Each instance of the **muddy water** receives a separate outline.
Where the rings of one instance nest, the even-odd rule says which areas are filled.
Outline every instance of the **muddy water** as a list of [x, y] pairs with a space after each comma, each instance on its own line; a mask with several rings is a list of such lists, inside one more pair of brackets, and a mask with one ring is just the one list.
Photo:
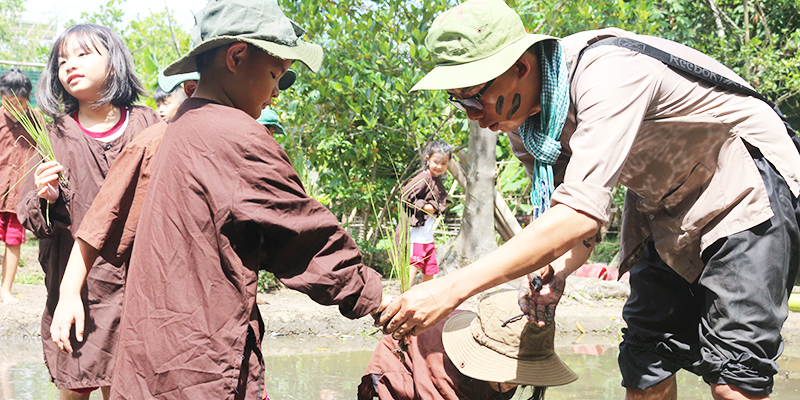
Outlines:
[[[322, 338], [304, 339], [279, 337], [265, 339], [264, 346], [267, 375], [266, 384], [271, 400], [301, 399], [306, 400], [335, 400], [355, 398], [356, 388], [376, 342], [376, 338], [366, 337]], [[558, 345], [557, 352], [579, 374], [580, 379], [571, 385], [548, 389], [547, 400], [570, 399], [623, 399], [624, 390], [619, 386], [620, 379], [616, 362], [618, 349], [612, 344], [572, 345], [567, 341]], [[48, 374], [41, 360], [41, 350], [38, 340], [29, 340], [0, 344], [0, 391], [5, 399], [26, 400], [54, 400], [58, 398], [57, 390], [48, 380]], [[775, 380], [774, 399], [800, 399], [800, 349], [796, 346], [788, 346], [780, 361], [781, 371]], [[679, 386], [679, 398], [691, 399], [700, 398], [709, 398], [708, 386], [698, 377], [682, 371], [678, 374]], [[599, 343], [609, 343], [615, 340], [594, 340]], [[95, 393], [91, 399], [100, 399]]]

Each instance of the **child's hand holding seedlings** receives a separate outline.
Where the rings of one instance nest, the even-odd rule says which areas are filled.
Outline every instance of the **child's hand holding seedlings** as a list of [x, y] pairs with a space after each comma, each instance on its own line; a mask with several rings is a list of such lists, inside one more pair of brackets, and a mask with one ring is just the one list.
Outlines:
[[55, 203], [59, 196], [59, 192], [58, 183], [59, 175], [63, 170], [63, 166], [56, 161], [50, 161], [42, 163], [38, 166], [35, 172], [35, 181], [38, 191], [38, 196], [46, 200], [50, 204]]

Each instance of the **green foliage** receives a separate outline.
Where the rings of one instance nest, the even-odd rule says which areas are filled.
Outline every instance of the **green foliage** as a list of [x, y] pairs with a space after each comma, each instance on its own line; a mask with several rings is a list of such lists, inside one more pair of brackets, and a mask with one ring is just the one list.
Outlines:
[[20, 268], [15, 276], [14, 283], [25, 284], [29, 284], [44, 285], [45, 275], [41, 270], [32, 270], [24, 269]]
[[32, 24], [22, 24], [21, 15], [25, 8], [25, 0], [3, 0], [0, 4], [0, 59], [18, 62], [35, 63], [44, 63], [50, 48], [42, 43], [37, 39], [49, 37], [50, 27]]
[[429, 139], [436, 138], [458, 143], [464, 140], [463, 120], [453, 117], [444, 92], [426, 92], [407, 94], [409, 90], [432, 66], [423, 44], [427, 30], [436, 15], [452, 4], [396, 0], [367, 1], [351, 0], [316, 2], [285, 0], [280, 4], [290, 18], [294, 18], [308, 31], [307, 39], [322, 45], [325, 50], [325, 61], [320, 72], [315, 75], [301, 68], [297, 83], [277, 101], [277, 107], [287, 132], [286, 136], [277, 138], [284, 146], [295, 164], [318, 172], [318, 195], [330, 200], [329, 207], [338, 215], [354, 208], [370, 209], [370, 197], [380, 199], [374, 219], [381, 209], [388, 209], [396, 200], [397, 186], [419, 169], [419, 150]]
[[[189, 35], [181, 29], [167, 9], [160, 12], [152, 12], [147, 16], [138, 15], [125, 27], [123, 23], [123, 13], [120, 7], [126, 0], [110, 0], [105, 5], [101, 5], [99, 11], [93, 13], [83, 12], [79, 21], [70, 20], [66, 26], [78, 23], [94, 23], [106, 26], [111, 28], [121, 35], [132, 55], [137, 75], [145, 87], [152, 90], [158, 86], [157, 78], [159, 71], [188, 51], [192, 45]], [[155, 109], [155, 103], [151, 98], [146, 98], [145, 103]]]
[[280, 281], [271, 273], [264, 270], [260, 270], [258, 274], [257, 287], [258, 292], [267, 293], [275, 290], [281, 286]]

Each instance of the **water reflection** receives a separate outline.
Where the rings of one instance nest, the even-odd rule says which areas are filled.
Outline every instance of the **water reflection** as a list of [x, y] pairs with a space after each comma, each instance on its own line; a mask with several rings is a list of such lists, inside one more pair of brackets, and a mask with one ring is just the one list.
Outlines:
[[[266, 387], [272, 400], [300, 399], [305, 400], [335, 400], [354, 399], [359, 381], [378, 339], [357, 337], [347, 339], [335, 338], [298, 339], [294, 338], [267, 338], [264, 342], [266, 370]], [[557, 347], [558, 355], [580, 375], [579, 380], [570, 385], [549, 389], [547, 400], [572, 399], [623, 399], [625, 390], [620, 387], [620, 378], [616, 361], [618, 350], [610, 341], [606, 343], [576, 346], [565, 345]], [[48, 373], [42, 361], [40, 343], [31, 338], [27, 343], [14, 344], [0, 343], [0, 387], [3, 397], [18, 400], [58, 400], [58, 391], [49, 381]], [[781, 372], [775, 377], [774, 399], [800, 399], [800, 350], [795, 346], [787, 346], [786, 353], [779, 361]], [[709, 398], [709, 388], [699, 377], [683, 371], [678, 374], [679, 398]], [[94, 393], [92, 399], [100, 399], [99, 393]]]

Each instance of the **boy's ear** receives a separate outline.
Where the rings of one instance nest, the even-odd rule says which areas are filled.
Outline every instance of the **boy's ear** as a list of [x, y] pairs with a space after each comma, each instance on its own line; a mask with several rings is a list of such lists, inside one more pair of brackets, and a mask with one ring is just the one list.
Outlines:
[[236, 42], [229, 45], [225, 53], [225, 63], [230, 72], [235, 73], [243, 62], [248, 45], [244, 42]]

